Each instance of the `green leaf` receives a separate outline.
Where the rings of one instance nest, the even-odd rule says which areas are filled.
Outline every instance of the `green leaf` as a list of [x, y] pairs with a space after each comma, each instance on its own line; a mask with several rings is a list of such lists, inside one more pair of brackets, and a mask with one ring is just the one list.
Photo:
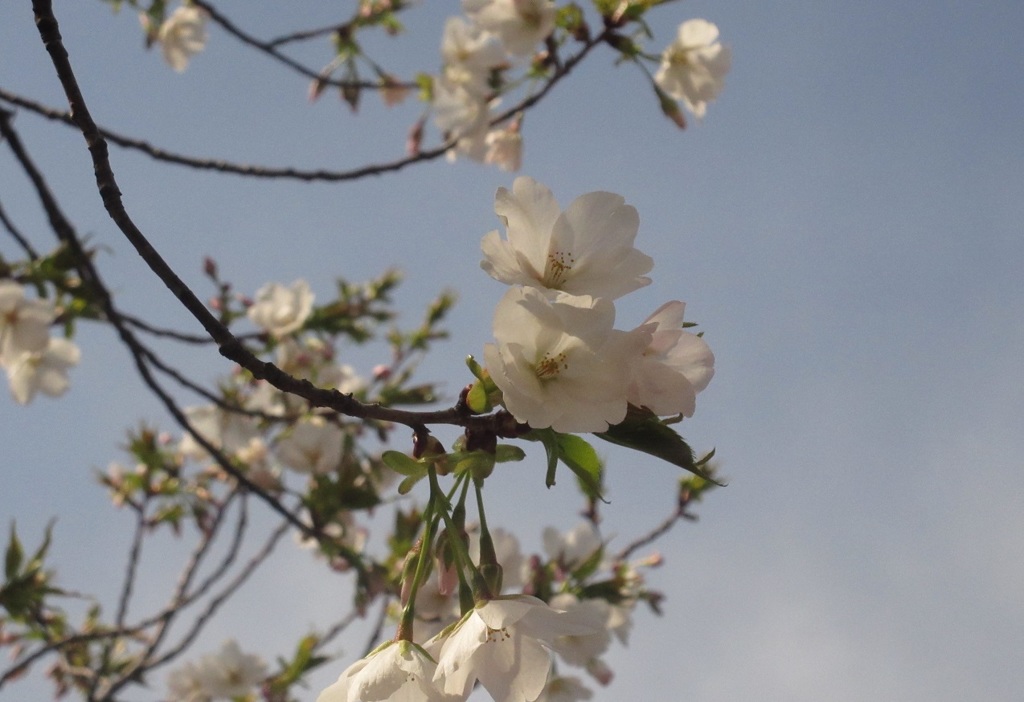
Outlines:
[[588, 498], [602, 499], [602, 477], [603, 463], [592, 446], [585, 440], [577, 435], [567, 434], [557, 434], [557, 442], [559, 453], [559, 457], [574, 473], [577, 477], [582, 491]]
[[556, 432], [550, 429], [538, 430], [534, 429], [523, 437], [530, 440], [541, 441], [546, 449], [548, 462], [545, 480], [546, 487], [550, 488], [555, 485], [556, 469], [560, 451], [559, 450]]
[[549, 488], [554, 485], [558, 460], [566, 464], [576, 475], [579, 480], [581, 488], [585, 495], [601, 499], [601, 476], [602, 464], [592, 446], [579, 436], [568, 434], [561, 434], [551, 429], [533, 429], [522, 438], [542, 442], [547, 452], [548, 464], [545, 484]]
[[611, 427], [606, 431], [594, 435], [607, 441], [657, 457], [682, 468], [720, 486], [723, 484], [714, 479], [711, 474], [695, 462], [692, 450], [682, 437], [650, 411], [630, 405], [626, 419], [619, 424]]
[[11, 523], [11, 530], [10, 542], [7, 549], [5, 557], [5, 578], [10, 581], [19, 571], [24, 555], [23, 548], [17, 536], [16, 530], [14, 522]]

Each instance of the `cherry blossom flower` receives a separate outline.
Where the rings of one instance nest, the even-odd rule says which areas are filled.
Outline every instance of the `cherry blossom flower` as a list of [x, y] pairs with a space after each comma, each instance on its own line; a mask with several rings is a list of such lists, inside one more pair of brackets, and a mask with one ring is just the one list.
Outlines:
[[170, 698], [178, 702], [210, 702], [211, 697], [205, 688], [204, 681], [199, 666], [192, 662], [187, 662], [181, 666], [171, 671], [168, 675], [168, 688], [171, 694]]
[[526, 176], [515, 179], [512, 190], [498, 188], [494, 210], [506, 225], [507, 240], [502, 240], [497, 230], [484, 236], [481, 246], [484, 257], [481, 266], [491, 277], [508, 284], [518, 284], [554, 291], [614, 299], [651, 283], [644, 275], [653, 268], [653, 259], [633, 247], [640, 220], [634, 207], [625, 204], [621, 196], [605, 192], [594, 192], [579, 196], [563, 213], [549, 189]]
[[510, 288], [496, 308], [492, 331], [498, 343], [484, 346], [485, 364], [498, 388], [502, 390], [504, 406], [519, 420], [535, 428], [551, 427], [560, 432], [600, 432], [624, 419], [627, 407], [625, 385], [630, 358], [636, 351], [617, 341], [627, 334], [613, 335], [614, 309], [610, 300], [561, 294], [550, 300], [536, 288]]
[[550, 642], [559, 635], [587, 632], [590, 628], [572, 621], [537, 598], [520, 595], [500, 597], [477, 605], [451, 630], [428, 642], [427, 647], [440, 644], [435, 682], [443, 679], [445, 693], [467, 697], [478, 679], [496, 702], [531, 702], [538, 698], [545, 686], [551, 666]]
[[683, 23], [679, 28], [676, 40], [663, 51], [660, 67], [654, 78], [657, 85], [672, 98], [682, 101], [685, 107], [699, 119], [703, 118], [707, 104], [715, 99], [724, 86], [724, 79], [731, 66], [731, 50], [718, 42], [719, 32], [717, 26], [703, 19], [694, 19]]
[[56, 317], [52, 304], [42, 300], [26, 299], [23, 287], [14, 281], [2, 280], [0, 284], [0, 363], [5, 364], [27, 352], [40, 352], [47, 348], [49, 337], [49, 327]]
[[556, 7], [552, 0], [463, 0], [463, 9], [474, 23], [498, 36], [509, 53], [519, 57], [530, 54], [538, 44], [550, 35], [555, 26]]
[[74, 343], [66, 339], [53, 337], [42, 351], [31, 352], [27, 351], [8, 361], [6, 367], [12, 395], [19, 404], [28, 404], [39, 390], [48, 396], [55, 397], [62, 395], [69, 387], [67, 372], [70, 367], [77, 365], [80, 359], [80, 351]]
[[207, 39], [205, 24], [206, 18], [205, 12], [195, 6], [187, 5], [178, 7], [161, 25], [157, 37], [161, 45], [164, 59], [176, 72], [183, 72], [187, 67], [190, 58], [204, 49]]
[[315, 337], [298, 340], [286, 336], [276, 348], [276, 365], [289, 374], [309, 381], [318, 387], [333, 388], [344, 394], [349, 394], [358, 392], [366, 387], [366, 381], [358, 375], [350, 365], [334, 363], [335, 349], [328, 343]]
[[494, 35], [459, 17], [450, 17], [445, 24], [441, 47], [444, 79], [450, 83], [463, 86], [472, 93], [483, 96], [488, 90], [488, 81], [491, 70], [504, 62], [505, 52], [498, 38]]
[[714, 356], [706, 342], [702, 338], [683, 330], [684, 302], [670, 301], [659, 308], [633, 332], [651, 335], [646, 348], [633, 364], [628, 394], [629, 402], [637, 406], [645, 406], [657, 415], [681, 414], [689, 418], [694, 413], [696, 394], [706, 388], [714, 373]]
[[243, 653], [235, 640], [225, 641], [219, 653], [203, 656], [198, 663], [188, 662], [171, 672], [168, 677], [168, 686], [174, 702], [206, 702], [237, 699], [247, 695], [268, 676], [266, 666], [258, 656]]
[[[214, 405], [187, 407], [184, 412], [192, 428], [214, 447], [230, 456], [246, 449], [250, 443], [258, 434], [258, 428], [253, 417], [233, 412], [228, 412]], [[197, 460], [206, 460], [207, 456], [206, 452], [190, 433], [186, 433], [179, 442], [178, 449], [184, 456]]]
[[565, 617], [590, 628], [588, 632], [581, 634], [564, 634], [557, 637], [552, 641], [552, 648], [563, 661], [574, 666], [585, 667], [606, 652], [610, 644], [611, 635], [607, 628], [609, 617], [609, 606], [607, 600], [591, 599], [580, 600], [570, 593], [561, 593], [552, 597], [549, 603], [551, 607], [565, 612]]
[[[356, 553], [361, 553], [365, 548], [368, 535], [367, 529], [358, 525], [352, 511], [342, 510], [335, 514], [332, 520], [321, 526], [322, 533], [335, 545], [343, 547]], [[295, 532], [294, 539], [300, 548], [311, 551], [317, 558], [325, 555], [321, 547], [321, 540], [310, 536], [305, 533]], [[331, 563], [340, 571], [345, 570], [348, 563], [341, 559]], [[303, 510], [303, 518], [308, 521], [309, 517], [308, 511]]]
[[490, 131], [486, 136], [485, 142], [487, 147], [487, 151], [484, 157], [484, 163], [494, 165], [505, 171], [517, 171], [521, 167], [523, 147], [523, 141], [518, 120], [504, 128]]
[[246, 695], [267, 676], [266, 665], [258, 656], [242, 652], [237, 642], [230, 640], [224, 643], [218, 653], [204, 656], [199, 663], [199, 675], [204, 688], [213, 699], [234, 699]]
[[464, 698], [445, 694], [434, 680], [437, 666], [422, 648], [407, 641], [390, 642], [348, 668], [335, 683], [323, 690], [317, 698], [317, 702], [374, 702], [387, 700], [394, 702], [453, 702]]
[[307, 282], [301, 279], [295, 281], [288, 287], [275, 283], [265, 285], [257, 291], [255, 301], [248, 311], [248, 317], [258, 326], [277, 338], [285, 336], [300, 329], [311, 314], [314, 296]]
[[448, 588], [443, 575], [439, 572], [434, 576], [426, 579], [417, 590], [415, 602], [414, 639], [419, 641], [429, 639], [460, 619], [461, 615], [457, 594], [457, 588]]
[[595, 525], [585, 520], [569, 531], [563, 534], [553, 527], [547, 527], [543, 530], [542, 537], [545, 552], [549, 558], [563, 568], [573, 570], [584, 563], [603, 547], [603, 543]]
[[490, 120], [490, 104], [486, 98], [468, 89], [463, 85], [442, 79], [435, 82], [433, 105], [435, 121], [447, 138], [456, 137], [456, 146], [447, 153], [449, 160], [453, 160], [459, 155], [467, 156], [473, 160], [482, 162], [485, 157], [487, 149], [486, 139]]
[[287, 467], [301, 473], [316, 474], [328, 473], [337, 469], [341, 460], [342, 453], [343, 433], [339, 427], [318, 417], [313, 417], [296, 423], [290, 432], [279, 440], [276, 449], [277, 458]]

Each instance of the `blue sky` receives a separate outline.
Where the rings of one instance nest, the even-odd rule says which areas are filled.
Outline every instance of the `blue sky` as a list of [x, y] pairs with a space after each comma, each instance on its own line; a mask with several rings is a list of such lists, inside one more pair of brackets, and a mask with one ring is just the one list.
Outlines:
[[[600, 51], [525, 121], [525, 173], [550, 186], [563, 205], [587, 190], [617, 191], [641, 212], [639, 248], [655, 258], [654, 284], [618, 304], [620, 327], [639, 321], [666, 299], [683, 299], [716, 353], [717, 375], [681, 430], [700, 449], [716, 448], [730, 486], [709, 496], [697, 525], [683, 525], [658, 544], [667, 562], [650, 577], [669, 596], [664, 619], [640, 613], [629, 648], [608, 657], [617, 677], [596, 699], [729, 700], [1018, 700], [1024, 681], [1019, 661], [1024, 645], [1024, 369], [1024, 141], [1019, 134], [1024, 106], [1024, 4], [1008, 2], [675, 3], [653, 13], [654, 51], [670, 41], [679, 21], [702, 16], [718, 24], [735, 57], [726, 89], [705, 120], [682, 133], [662, 117], [641, 74]], [[241, 291], [302, 276], [325, 295], [338, 274], [354, 279], [395, 264], [407, 273], [401, 298], [415, 320], [420, 300], [448, 286], [461, 292], [450, 341], [422, 370], [454, 394], [466, 378], [461, 358], [488, 341], [491, 311], [503, 290], [479, 270], [479, 238], [496, 226], [492, 193], [512, 176], [473, 164], [437, 162], [354, 184], [287, 184], [199, 174], [114, 149], [113, 160], [130, 212], [179, 272], [202, 291], [201, 258], [212, 254]], [[95, 2], [56, 3], [69, 51], [97, 122], [187, 153], [261, 163], [340, 168], [399, 155], [417, 106], [383, 110], [370, 95], [356, 117], [329, 94], [310, 107], [305, 82], [212, 29], [209, 48], [180, 76], [143, 49], [135, 18]], [[77, 340], [84, 354], [67, 397], [22, 408], [1, 396], [4, 488], [0, 493], [0, 520], [16, 519], [28, 543], [58, 514], [54, 561], [68, 585], [110, 594], [127, 533], [127, 516], [114, 514], [90, 473], [118, 457], [124, 428], [163, 417], [127, 369], [127, 357], [108, 330], [84, 327]], [[98, 263], [130, 310], [184, 329], [191, 323], [120, 239], [99, 204], [82, 140], [71, 130], [22, 113], [16, 123], [73, 221], [105, 248]], [[226, 610], [197, 653], [231, 635], [268, 657], [326, 617], [342, 586], [294, 554]], [[623, 538], [644, 530], [675, 476], [672, 467], [610, 450], [606, 530]], [[0, 7], [0, 87], [58, 106], [60, 93], [24, 0]], [[539, 455], [518, 474], [495, 477], [495, 491], [508, 496], [490, 518], [517, 528], [535, 549], [534, 524], [573, 525], [576, 507], [565, 484], [545, 492]], [[435, 69], [440, 26], [455, 3], [412, 10], [408, 39], [384, 44], [380, 56], [397, 70]], [[5, 149], [0, 148], [0, 199], [42, 250], [50, 239], [44, 220]], [[223, 6], [248, 27], [318, 25], [332, 16], [310, 8], [300, 22], [272, 2]], [[212, 380], [228, 368], [212, 354], [181, 354], [197, 375]], [[151, 577], [154, 603], [165, 574], [157, 567]], [[324, 684], [346, 665], [342, 660], [317, 680]], [[97, 553], [115, 565], [96, 568]]]

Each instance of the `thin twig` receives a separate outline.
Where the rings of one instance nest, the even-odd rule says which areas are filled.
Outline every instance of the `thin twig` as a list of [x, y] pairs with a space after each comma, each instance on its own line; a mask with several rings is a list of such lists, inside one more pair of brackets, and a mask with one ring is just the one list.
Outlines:
[[[348, 170], [302, 169], [291, 167], [276, 167], [237, 163], [221, 159], [203, 159], [169, 151], [143, 140], [123, 135], [106, 128], [93, 124], [93, 128], [98, 136], [119, 146], [140, 151], [154, 159], [197, 169], [258, 178], [285, 178], [308, 182], [342, 182], [399, 171], [411, 165], [435, 160], [456, 146], [457, 138], [449, 138], [439, 146], [391, 161], [363, 166]], [[491, 119], [491, 126], [498, 125], [536, 105], [598, 45], [604, 41], [610, 32], [606, 31], [588, 40], [578, 52], [564, 61], [552, 74], [540, 89]], [[45, 118], [82, 128], [69, 112], [53, 108], [0, 88], [0, 99], [21, 107]]]
[[[71, 224], [63, 214], [45, 180], [23, 146], [17, 133], [7, 119], [0, 118], [0, 133], [7, 141], [26, 174], [34, 186], [53, 229], [59, 240], [66, 244], [74, 255], [79, 274], [96, 295], [98, 304], [130, 352], [138, 372], [146, 385], [157, 397], [179, 426], [193, 437], [198, 445], [205, 450], [222, 469], [250, 491], [256, 494], [275, 511], [312, 538], [319, 539], [324, 537], [318, 530], [304, 523], [231, 463], [224, 454], [192, 426], [182, 410], [153, 376], [148, 364], [146, 350], [123, 321], [119, 312], [114, 305], [110, 294], [81, 243]], [[202, 305], [175, 275], [178, 286], [187, 292], [202, 310]], [[59, 34], [54, 20], [53, 28], [60, 50]], [[207, 317], [220, 327], [217, 319], [207, 313]], [[44, 2], [50, 11], [52, 18], [52, 9], [49, 2]], [[358, 570], [362, 567], [358, 560], [354, 565]], [[167, 269], [166, 265], [160, 258], [160, 263]]]
[[[316, 71], [305, 66], [277, 50], [277, 46], [283, 43], [279, 40], [275, 43], [264, 42], [246, 33], [213, 7], [210, 3], [203, 0], [193, 0], [193, 4], [206, 12], [210, 18], [227, 32], [246, 44], [266, 54], [304, 76], [319, 81], [325, 85], [342, 88], [379, 89], [385, 87], [379, 82], [339, 80], [329, 78]], [[403, 87], [413, 89], [417, 87], [415, 83], [399, 84]]]
[[248, 561], [243, 569], [215, 596], [211, 600], [203, 612], [199, 614], [189, 630], [183, 637], [176, 646], [156, 659], [146, 666], [146, 671], [165, 664], [175, 658], [191, 644], [199, 634], [204, 626], [220, 607], [226, 599], [232, 595], [255, 571], [271, 554], [280, 538], [290, 529], [289, 523], [282, 523], [273, 532], [259, 551]]
[[[15, 240], [23, 250], [29, 259], [34, 261], [39, 258], [38, 254], [28, 241], [9, 218], [0, 203], [0, 222], [8, 232]], [[7, 114], [0, 114], [0, 119], [6, 120], [8, 118]]]
[[614, 562], [624, 562], [634, 553], [638, 550], [652, 543], [664, 535], [682, 518], [686, 516], [681, 506], [649, 532], [635, 540], [622, 549], [613, 559]]

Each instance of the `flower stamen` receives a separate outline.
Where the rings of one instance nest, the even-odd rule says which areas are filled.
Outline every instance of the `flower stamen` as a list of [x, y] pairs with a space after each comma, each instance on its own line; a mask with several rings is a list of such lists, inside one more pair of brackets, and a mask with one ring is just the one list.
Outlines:
[[575, 263], [575, 259], [571, 252], [558, 251], [554, 251], [548, 254], [548, 262], [546, 274], [544, 282], [551, 288], [558, 288], [570, 274]]
[[564, 352], [554, 356], [546, 353], [535, 368], [537, 377], [543, 380], [553, 379], [558, 376], [561, 371], [569, 369], [566, 360], [566, 355]]

